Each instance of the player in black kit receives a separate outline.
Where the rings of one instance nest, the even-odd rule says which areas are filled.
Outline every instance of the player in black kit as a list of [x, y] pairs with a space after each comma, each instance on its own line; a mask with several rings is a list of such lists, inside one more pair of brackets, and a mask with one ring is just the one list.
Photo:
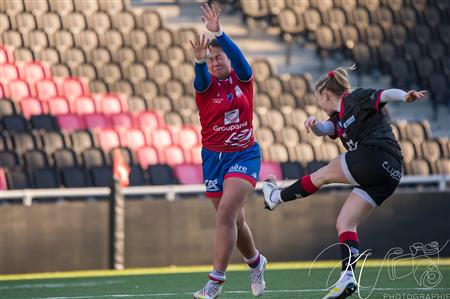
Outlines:
[[359, 88], [351, 91], [347, 70], [354, 70], [355, 66], [347, 68], [338, 68], [321, 77], [315, 85], [315, 95], [319, 106], [329, 115], [329, 119], [325, 121], [319, 121], [313, 116], [309, 117], [304, 123], [308, 133], [310, 129], [316, 136], [328, 136], [334, 139], [338, 137], [348, 151], [334, 159], [330, 163], [311, 174], [304, 176], [294, 183], [283, 190], [279, 189], [271, 177], [264, 182], [263, 188], [265, 207], [272, 211], [279, 204], [297, 199], [306, 197], [315, 192], [323, 185], [333, 183], [343, 183], [356, 185], [346, 200], [338, 216], [336, 225], [342, 258], [342, 273], [340, 279], [323, 299], [345, 298], [357, 290], [357, 285], [353, 272], [359, 252], [357, 227], [376, 207], [381, 205], [395, 190], [400, 180], [402, 171], [402, 155], [400, 147], [393, 133], [387, 117], [381, 110], [386, 103], [394, 101], [412, 102], [425, 97], [426, 91], [412, 91], [407, 92], [397, 89], [367, 89]]

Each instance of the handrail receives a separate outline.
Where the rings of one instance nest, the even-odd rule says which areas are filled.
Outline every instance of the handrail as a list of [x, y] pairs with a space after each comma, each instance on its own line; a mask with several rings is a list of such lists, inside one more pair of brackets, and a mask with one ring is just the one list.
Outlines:
[[[28, 206], [32, 204], [32, 200], [36, 198], [57, 198], [80, 197], [105, 197], [110, 195], [111, 190], [107, 187], [89, 187], [87, 188], [64, 188], [42, 189], [28, 189], [0, 191], [0, 203], [4, 200], [22, 200], [24, 204]], [[177, 194], [196, 194], [205, 192], [204, 184], [195, 184], [193, 185], [175, 185], [153, 186], [135, 186], [122, 189], [123, 194], [126, 196], [153, 195], [165, 195], [167, 200], [175, 200]], [[450, 175], [432, 175], [430, 176], [403, 176], [399, 185], [420, 184], [437, 184], [438, 190], [443, 191], [450, 187]], [[324, 187], [326, 189], [336, 187], [351, 187], [350, 185], [342, 184], [331, 184]], [[254, 190], [261, 191], [263, 182], [258, 182]], [[296, 180], [287, 180], [283, 185], [289, 185]], [[282, 183], [285, 181], [280, 181], [277, 183]]]

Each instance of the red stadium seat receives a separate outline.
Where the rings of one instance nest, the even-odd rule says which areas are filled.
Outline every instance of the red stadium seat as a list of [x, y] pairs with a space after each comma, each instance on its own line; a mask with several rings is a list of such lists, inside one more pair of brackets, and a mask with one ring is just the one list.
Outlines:
[[120, 135], [122, 145], [129, 148], [134, 151], [135, 150], [142, 147], [146, 146], [146, 139], [144, 133], [139, 129], [131, 129], [124, 132]]
[[101, 97], [100, 102], [101, 111], [106, 114], [111, 114], [124, 112], [126, 110], [122, 108], [122, 104], [120, 98], [116, 96], [111, 94], [108, 94]]
[[142, 129], [145, 130], [152, 131], [159, 127], [161, 124], [161, 118], [156, 112], [150, 111], [145, 111], [141, 113], [136, 117], [138, 126]]
[[56, 118], [60, 128], [63, 130], [71, 131], [74, 130], [84, 129], [84, 124], [82, 120], [82, 118], [77, 115], [73, 114], [67, 114], [65, 115], [57, 115]]
[[122, 113], [110, 114], [110, 120], [112, 127], [116, 128], [117, 129], [129, 129], [133, 127], [133, 116], [129, 113], [126, 112]]
[[19, 71], [17, 67], [13, 64], [4, 64], [0, 65], [0, 83], [4, 84], [8, 84], [9, 81], [20, 78], [19, 77]]
[[23, 114], [26, 118], [30, 118], [33, 115], [37, 115], [44, 114], [44, 110], [42, 105], [40, 101], [35, 98], [29, 97], [21, 100], [20, 103], [21, 110]]
[[80, 97], [86, 94], [85, 89], [82, 82], [79, 79], [75, 78], [65, 78], [62, 83], [61, 86], [62, 95], [66, 96], [66, 98], [71, 99]]
[[97, 132], [97, 136], [99, 143], [100, 147], [105, 151], [109, 151], [114, 148], [119, 147], [120, 147], [120, 141], [118, 133], [115, 130], [111, 129], [104, 129]]
[[281, 168], [280, 164], [276, 162], [272, 162], [263, 161], [262, 160], [260, 173], [259, 177], [260, 182], [261, 181], [265, 180], [268, 176], [272, 175], [275, 176], [275, 180], [280, 180], [284, 179]]
[[151, 165], [159, 164], [160, 162], [157, 151], [154, 147], [148, 146], [144, 147], [142, 147], [137, 150], [137, 159], [139, 163], [143, 169], [146, 169]]
[[96, 113], [92, 113], [94, 114], [85, 114], [84, 117], [85, 123], [87, 128], [94, 129], [103, 129], [108, 128], [110, 127], [108, 119], [105, 115]]
[[6, 94], [2, 83], [0, 83], [0, 98], [6, 97]]
[[76, 112], [78, 114], [91, 114], [96, 113], [95, 101], [90, 97], [86, 96], [80, 96], [75, 99], [74, 100], [72, 104], [72, 111]]
[[163, 148], [172, 145], [172, 139], [170, 131], [164, 128], [159, 128], [151, 132], [151, 136], [153, 144], [157, 147], [159, 148]]
[[31, 96], [30, 89], [28, 85], [25, 81], [18, 79], [14, 79], [16, 80], [12, 80], [8, 83], [9, 97], [13, 99], [14, 100], [19, 101], [24, 98], [27, 97]]
[[202, 159], [201, 154], [202, 146], [200, 145], [199, 145], [192, 147], [190, 150], [191, 155], [190, 156], [190, 163], [197, 164], [202, 164]]
[[10, 52], [7, 46], [1, 45], [0, 46], [0, 64], [11, 63], [14, 61], [13, 56]]
[[53, 97], [58, 96], [58, 92], [57, 85], [50, 79], [42, 79], [44, 80], [40, 80], [35, 83], [36, 95], [39, 99], [44, 100], [48, 100]]
[[7, 184], [6, 175], [4, 169], [0, 168], [0, 190], [5, 190], [9, 189], [7, 188]]
[[191, 148], [199, 144], [198, 136], [196, 130], [191, 127], [187, 126], [183, 126], [178, 132], [178, 143], [182, 148], [186, 150]]
[[163, 154], [159, 156], [161, 157], [162, 155], [164, 159], [163, 159], [166, 164], [171, 165], [175, 165], [182, 164], [186, 162], [182, 148], [176, 145], [172, 145], [163, 148], [159, 151]]
[[71, 112], [69, 102], [63, 97], [55, 96], [47, 101], [48, 112], [53, 115], [57, 115], [68, 114]]
[[193, 164], [181, 164], [179, 165], [175, 165], [174, 168], [175, 174], [181, 184], [203, 184], [204, 180], [203, 179], [202, 167], [201, 165]]
[[31, 86], [33, 86], [35, 82], [48, 77], [48, 72], [44, 67], [44, 66], [37, 62], [29, 62], [24, 65], [22, 69], [21, 75], [22, 79], [26, 80], [30, 85]]

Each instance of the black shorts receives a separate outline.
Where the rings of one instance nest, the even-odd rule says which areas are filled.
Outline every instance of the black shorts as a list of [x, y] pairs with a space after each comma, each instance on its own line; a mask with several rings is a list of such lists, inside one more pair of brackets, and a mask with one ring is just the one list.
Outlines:
[[341, 156], [341, 164], [346, 177], [352, 184], [359, 185], [353, 191], [365, 200], [375, 206], [381, 205], [387, 198], [393, 194], [400, 181], [402, 173], [402, 161], [382, 148], [369, 146], [367, 147], [361, 147], [354, 151], [349, 151]]

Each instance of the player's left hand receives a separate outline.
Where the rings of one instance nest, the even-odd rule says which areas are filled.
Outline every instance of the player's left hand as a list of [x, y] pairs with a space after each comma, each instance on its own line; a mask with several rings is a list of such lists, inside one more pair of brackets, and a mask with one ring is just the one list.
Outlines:
[[416, 101], [414, 100], [419, 100], [425, 98], [427, 91], [425, 90], [420, 91], [410, 90], [410, 92], [409, 90], [405, 96], [405, 101], [409, 103]]
[[207, 29], [211, 32], [219, 32], [220, 30], [219, 17], [221, 12], [220, 8], [215, 8], [214, 4], [213, 4], [210, 9], [209, 4], [205, 3], [201, 6], [201, 8], [204, 14], [201, 18]]

